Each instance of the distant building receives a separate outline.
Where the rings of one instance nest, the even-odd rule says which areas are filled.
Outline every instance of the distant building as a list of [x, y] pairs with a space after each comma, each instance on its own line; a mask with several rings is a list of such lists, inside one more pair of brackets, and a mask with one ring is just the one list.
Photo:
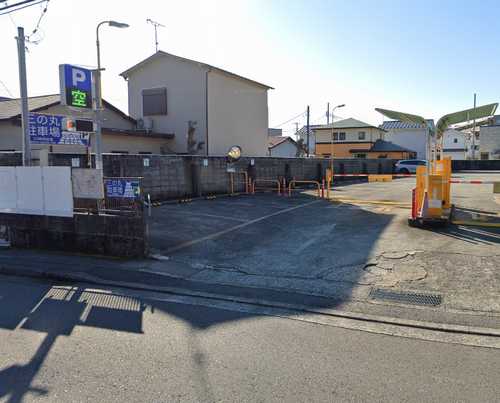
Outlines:
[[469, 134], [452, 129], [449, 129], [444, 132], [443, 137], [443, 157], [451, 157], [452, 160], [463, 160], [471, 158], [471, 147], [469, 139], [468, 141]]
[[298, 143], [290, 137], [269, 136], [268, 147], [268, 155], [274, 157], [297, 157], [300, 152], [300, 147]]
[[170, 142], [169, 147], [178, 153], [214, 155], [225, 155], [229, 148], [234, 145], [241, 146], [243, 156], [264, 156], [268, 154], [268, 91], [272, 87], [204, 63], [159, 51], [120, 74], [128, 81], [129, 114], [144, 126], [160, 132], [174, 133], [175, 137]]
[[[310, 125], [309, 128], [309, 154], [313, 157], [316, 153], [316, 143], [315, 134], [314, 130], [319, 127], [321, 127], [321, 125]], [[299, 130], [298, 130], [295, 134], [300, 141], [301, 139], [307, 152], [307, 128], [308, 127], [304, 126]]]
[[[103, 109], [102, 148], [104, 153], [127, 153], [160, 154], [169, 152], [168, 145], [174, 134], [172, 134], [141, 130], [136, 130], [136, 121], [103, 99]], [[0, 151], [22, 151], [21, 107], [19, 99], [0, 101]], [[83, 119], [93, 119], [93, 111], [76, 111], [60, 104], [60, 96], [58, 94], [33, 97], [28, 98], [28, 107], [31, 112], [59, 115]], [[36, 160], [39, 158], [39, 150], [48, 149], [55, 153], [85, 154], [87, 150], [85, 146], [77, 145], [46, 145], [32, 144], [32, 158]], [[91, 136], [91, 148], [95, 146], [95, 139]]]
[[496, 159], [500, 159], [500, 119], [498, 124], [488, 125], [480, 127], [480, 134], [479, 157], [476, 151], [476, 158], [480, 157], [479, 158], [483, 160]]
[[[422, 125], [398, 121], [384, 121], [379, 127], [385, 131], [386, 131], [385, 140], [389, 141], [393, 143], [416, 152], [416, 158], [421, 159], [427, 159], [428, 135], [426, 127]], [[426, 120], [433, 130], [434, 128], [434, 121], [431, 119]]]
[[370, 148], [364, 149], [352, 149], [351, 151], [356, 158], [360, 158], [379, 159], [379, 158], [396, 159], [400, 160], [403, 159], [415, 159], [417, 154], [416, 152], [408, 149], [399, 145], [378, 138]]
[[282, 129], [278, 128], [269, 128], [268, 131], [268, 136], [277, 137], [275, 136], [281, 137], [282, 135]]
[[0, 102], [8, 100], [12, 99], [10, 98], [8, 98], [6, 97], [0, 96]]
[[341, 120], [328, 125], [318, 125], [313, 128], [315, 143], [315, 152], [316, 156], [331, 157], [333, 152], [333, 158], [366, 158], [376, 141], [384, 139], [385, 130], [353, 118]]

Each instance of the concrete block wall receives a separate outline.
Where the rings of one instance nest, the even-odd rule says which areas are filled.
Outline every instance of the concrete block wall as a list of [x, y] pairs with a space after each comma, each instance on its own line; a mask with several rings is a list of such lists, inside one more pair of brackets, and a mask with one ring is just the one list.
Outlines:
[[57, 217], [14, 214], [0, 214], [0, 226], [6, 226], [9, 240], [14, 247], [45, 249], [133, 258], [140, 258], [146, 256], [148, 249], [144, 220], [143, 216], [120, 216], [76, 214], [72, 217]]
[[[184, 156], [176, 155], [143, 155], [103, 154], [104, 175], [108, 177], [143, 177], [142, 183], [143, 193], [149, 193], [153, 200], [163, 200], [194, 196], [228, 193], [230, 186], [230, 176], [227, 171], [228, 165], [225, 157]], [[274, 179], [321, 180], [330, 163], [329, 159], [301, 158], [243, 157], [236, 163], [232, 165], [238, 172], [245, 171], [252, 177], [262, 179]], [[334, 160], [334, 172], [338, 174], [343, 173], [392, 173], [395, 161], [386, 159], [346, 159], [342, 160]], [[71, 158], [76, 156], [61, 154], [49, 154], [49, 161], [50, 165], [71, 165]], [[239, 174], [235, 176], [235, 191], [244, 191], [244, 176]], [[81, 156], [82, 167], [86, 160], [86, 156]]]

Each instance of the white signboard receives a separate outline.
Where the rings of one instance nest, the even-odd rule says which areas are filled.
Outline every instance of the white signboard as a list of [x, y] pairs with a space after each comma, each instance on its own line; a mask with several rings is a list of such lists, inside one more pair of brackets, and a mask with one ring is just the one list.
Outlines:
[[96, 199], [104, 199], [103, 175], [102, 170], [82, 168], [72, 170], [72, 176], [73, 194], [75, 198]]

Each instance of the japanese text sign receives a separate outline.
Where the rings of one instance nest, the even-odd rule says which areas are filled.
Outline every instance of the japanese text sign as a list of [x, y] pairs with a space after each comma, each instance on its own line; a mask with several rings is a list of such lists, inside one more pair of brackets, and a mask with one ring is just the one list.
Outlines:
[[106, 179], [105, 184], [106, 196], [112, 198], [135, 198], [140, 196], [140, 184], [138, 180], [122, 179]]
[[79, 145], [88, 146], [89, 142], [89, 135], [77, 132], [63, 131], [63, 124], [62, 124], [64, 117], [56, 115], [49, 115], [34, 113], [29, 113], [29, 127], [30, 141], [35, 144], [68, 145]]
[[62, 104], [77, 108], [83, 108], [92, 109], [92, 71], [80, 67], [67, 64], [59, 66], [60, 83], [61, 91], [61, 100]]

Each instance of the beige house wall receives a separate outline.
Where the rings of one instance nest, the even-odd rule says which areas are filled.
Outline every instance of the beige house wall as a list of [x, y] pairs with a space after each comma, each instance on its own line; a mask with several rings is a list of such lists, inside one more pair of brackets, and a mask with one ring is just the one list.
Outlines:
[[[130, 73], [128, 80], [128, 92], [129, 114], [132, 118], [149, 120], [153, 121], [153, 131], [163, 133], [175, 133], [175, 139], [171, 141], [171, 147], [173, 151], [183, 153], [187, 151], [187, 143], [188, 121], [196, 121], [195, 140], [204, 143], [206, 135], [205, 81], [206, 68], [200, 65], [172, 57], [162, 57], [152, 61]], [[167, 88], [167, 115], [143, 116], [143, 104], [142, 91], [146, 89], [159, 88]], [[199, 154], [205, 154], [205, 145]]]
[[[346, 137], [345, 142], [374, 142], [379, 139], [384, 139], [384, 134], [385, 132], [377, 128], [353, 128], [341, 129], [336, 128], [334, 129], [315, 129], [314, 131], [315, 133], [316, 143], [330, 142], [332, 138], [332, 133], [338, 133], [342, 132], [346, 133]], [[365, 132], [365, 139], [361, 140], [359, 138], [359, 132]], [[317, 154], [321, 154], [318, 151]]]
[[225, 74], [216, 70], [211, 70], [208, 77], [208, 142], [210, 155], [225, 155], [230, 147], [234, 145], [240, 145], [243, 156], [266, 156], [268, 152], [268, 111], [267, 88], [256, 86], [245, 81]]

